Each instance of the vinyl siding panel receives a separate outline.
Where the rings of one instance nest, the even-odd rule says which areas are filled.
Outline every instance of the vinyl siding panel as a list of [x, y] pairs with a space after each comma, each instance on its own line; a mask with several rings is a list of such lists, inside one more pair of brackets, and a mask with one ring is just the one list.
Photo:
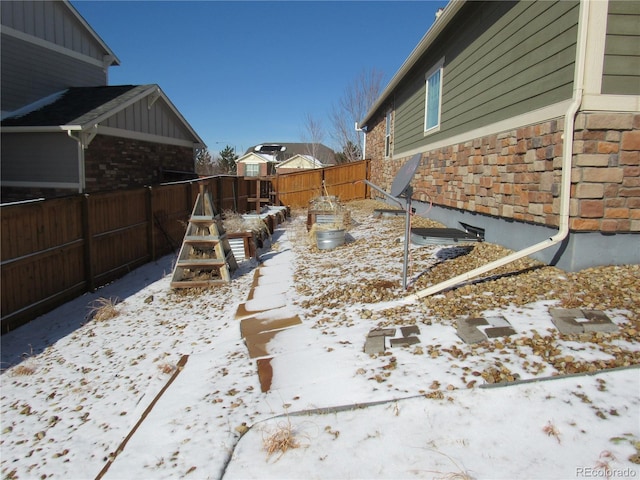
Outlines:
[[634, 1], [610, 1], [607, 19], [607, 28], [602, 85], [602, 94], [625, 94], [636, 95], [640, 94], [640, 2]]
[[0, 15], [2, 24], [19, 31], [59, 46], [101, 61], [106, 52], [103, 47], [86, 28], [62, 2], [46, 1], [9, 1], [3, 0]]
[[[577, 32], [578, 2], [470, 2], [441, 38], [447, 39], [446, 44], [436, 42], [396, 92], [395, 143], [395, 154], [415, 148], [523, 113], [546, 106], [571, 97]], [[425, 136], [424, 131], [425, 72], [443, 56], [445, 60], [443, 80], [441, 125], [438, 132]]]
[[77, 183], [79, 178], [78, 167], [78, 145], [76, 141], [70, 138], [63, 133], [42, 133], [38, 134], [20, 133], [3, 133], [1, 137], [2, 157], [10, 158], [11, 162], [2, 162], [1, 177], [3, 182], [12, 181]]
[[184, 127], [182, 122], [165, 103], [165, 102], [159, 99], [148, 109], [148, 96], [141, 100], [131, 105], [105, 120], [102, 125], [108, 127], [183, 140], [192, 141], [193, 138], [190, 132]]
[[2, 73], [2, 82], [1, 99], [3, 111], [11, 111], [44, 97], [72, 86], [95, 86], [106, 85], [106, 73], [102, 68], [28, 42], [24, 42], [14, 37], [2, 35], [1, 41], [0, 66]]

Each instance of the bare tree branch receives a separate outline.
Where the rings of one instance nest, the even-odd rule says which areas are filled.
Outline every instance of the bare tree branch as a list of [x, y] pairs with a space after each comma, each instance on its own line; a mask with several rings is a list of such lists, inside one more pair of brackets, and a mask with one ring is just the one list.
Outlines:
[[307, 113], [305, 116], [304, 126], [305, 130], [302, 135], [303, 141], [306, 145], [305, 148], [307, 154], [319, 160], [319, 148], [321, 143], [322, 145], [324, 138], [324, 132], [321, 121], [316, 118], [311, 114]]
[[380, 95], [383, 77], [383, 73], [375, 69], [368, 71], [362, 71], [345, 90], [343, 95], [333, 107], [330, 113], [330, 118], [333, 128], [332, 134], [335, 141], [342, 146], [344, 156], [348, 162], [361, 160], [362, 148], [362, 134], [355, 130], [355, 126], [366, 114]]

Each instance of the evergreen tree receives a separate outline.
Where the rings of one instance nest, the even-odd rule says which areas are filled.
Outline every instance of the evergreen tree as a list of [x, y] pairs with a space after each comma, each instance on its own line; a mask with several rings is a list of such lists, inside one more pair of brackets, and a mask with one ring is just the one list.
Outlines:
[[231, 146], [227, 145], [219, 154], [219, 158], [217, 162], [219, 169], [219, 173], [225, 174], [236, 175], [237, 170], [237, 166], [236, 161], [239, 158], [235, 151]]
[[214, 174], [215, 166], [211, 155], [207, 148], [203, 147], [202, 149], [197, 150], [195, 158], [195, 170], [198, 175], [208, 176]]

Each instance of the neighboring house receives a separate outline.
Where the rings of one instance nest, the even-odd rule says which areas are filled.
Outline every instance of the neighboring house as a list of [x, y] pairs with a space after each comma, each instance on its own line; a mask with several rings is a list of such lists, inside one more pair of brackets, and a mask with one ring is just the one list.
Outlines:
[[310, 155], [304, 155], [298, 154], [286, 160], [278, 163], [275, 167], [277, 173], [284, 173], [308, 169], [315, 169], [324, 167], [325, 165], [321, 163], [318, 159]]
[[238, 176], [253, 177], [263, 177], [274, 174], [274, 168], [276, 161], [275, 156], [251, 151], [236, 160]]
[[640, 263], [640, 2], [612, 1], [523, 1], [509, 2], [481, 1], [451, 1], [398, 71], [360, 124], [366, 131], [365, 157], [371, 159], [371, 182], [388, 191], [401, 165], [418, 153], [422, 159], [412, 183], [414, 207], [450, 227], [460, 227], [460, 222], [484, 231], [486, 240], [517, 250], [532, 246], [530, 256], [572, 272], [594, 265]]
[[3, 1], [1, 11], [1, 83], [2, 107], [1, 140], [2, 155], [1, 182], [3, 200], [21, 199], [149, 185], [175, 179], [194, 178], [194, 150], [203, 146], [203, 142], [157, 85], [141, 85], [107, 86], [108, 67], [119, 65], [118, 59], [69, 2], [65, 1]]
[[332, 149], [321, 143], [285, 143], [265, 143], [253, 146], [246, 150], [246, 154], [253, 152], [260, 152], [261, 148], [275, 145], [284, 147], [284, 151], [279, 149], [275, 152], [277, 162], [282, 162], [291, 158], [297, 155], [309, 155], [319, 160], [323, 165], [327, 166], [336, 165], [335, 153]]

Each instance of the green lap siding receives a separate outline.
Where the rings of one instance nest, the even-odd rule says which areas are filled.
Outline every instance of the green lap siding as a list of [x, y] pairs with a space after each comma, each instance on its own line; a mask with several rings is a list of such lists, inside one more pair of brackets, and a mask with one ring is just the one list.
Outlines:
[[[542, 2], [468, 2], [458, 19], [444, 31], [440, 38], [447, 40], [434, 43], [396, 92], [395, 143], [395, 154], [422, 146], [571, 98], [572, 92], [579, 6], [577, 1]], [[444, 56], [442, 107], [440, 130], [428, 135], [424, 134], [425, 73]]]
[[640, 1], [610, 1], [607, 19], [607, 28], [602, 86], [602, 94], [625, 94], [636, 95], [640, 94]]

